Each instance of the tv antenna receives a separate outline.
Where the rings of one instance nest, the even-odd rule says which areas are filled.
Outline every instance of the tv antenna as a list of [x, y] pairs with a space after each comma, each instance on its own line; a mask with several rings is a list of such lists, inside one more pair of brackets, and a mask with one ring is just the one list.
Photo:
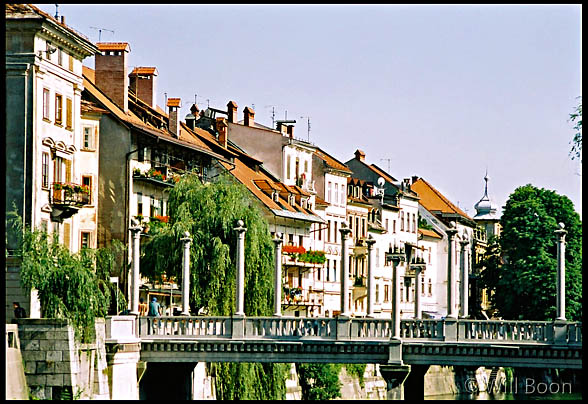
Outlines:
[[389, 175], [390, 171], [390, 165], [391, 159], [389, 158], [385, 159], [380, 159], [380, 161], [387, 161], [388, 165], [387, 166], [387, 172]]
[[99, 35], [99, 39], [98, 42], [101, 42], [101, 35], [102, 31], [107, 31], [112, 33], [113, 34], [116, 32], [113, 30], [108, 29], [104, 28], [94, 27], [92, 26], [89, 28], [93, 29], [98, 30]]
[[58, 19], [59, 15], [58, 13], [58, 9], [59, 5], [57, 4], [55, 4], [56, 10], [54, 18], [57, 19]]
[[309, 138], [310, 136], [310, 127], [311, 129], [310, 121], [310, 117], [302, 117], [301, 115], [300, 119], [307, 119], [307, 141], [310, 142]]

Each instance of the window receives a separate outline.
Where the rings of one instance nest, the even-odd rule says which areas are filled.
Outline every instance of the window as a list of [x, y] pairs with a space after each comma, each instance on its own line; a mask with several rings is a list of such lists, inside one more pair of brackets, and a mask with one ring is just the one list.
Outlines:
[[375, 293], [375, 303], [378, 304], [379, 302], [379, 286], [380, 285], [376, 284]]
[[67, 97], [66, 102], [66, 129], [71, 130], [73, 129], [73, 108], [72, 99]]
[[421, 277], [421, 295], [424, 296], [425, 296], [425, 281], [424, 277]]
[[320, 281], [321, 281], [321, 276], [322, 268], [319, 268], [317, 271], [317, 280]]
[[333, 262], [333, 282], [336, 282], [337, 278], [337, 262], [336, 258]]
[[289, 179], [290, 179], [291, 175], [291, 157], [289, 154], [287, 157], [286, 169], [287, 171], [286, 178]]
[[307, 173], [308, 173], [308, 162], [306, 159], [304, 162], [304, 172]]
[[384, 303], [386, 303], [390, 301], [389, 297], [390, 295], [390, 290], [389, 285], [384, 285]]
[[334, 199], [334, 203], [335, 205], [338, 204], [339, 198], [339, 184], [336, 183], [334, 184], [335, 188]]
[[330, 242], [331, 242], [331, 220], [328, 220], [328, 226], [326, 230], [327, 230], [327, 240], [325, 241]]
[[332, 184], [329, 180], [328, 184], [327, 193], [327, 202], [331, 203], [331, 192]]
[[45, 188], [49, 188], [49, 153], [43, 151], [42, 156], [42, 187]]
[[389, 231], [389, 219], [386, 219], [385, 221], [385, 225], [386, 231]]
[[74, 68], [74, 60], [72, 56], [73, 55], [67, 55], [69, 56], [69, 60], [68, 69], [73, 72]]
[[428, 250], [428, 262], [430, 265], [431, 261], [431, 247], [429, 247]]
[[416, 215], [414, 214], [412, 215], [413, 223], [412, 221], [413, 228], [413, 232], [415, 233], [417, 232], [416, 219]]
[[330, 261], [328, 258], [326, 261], [326, 281], [329, 282], [330, 280]]
[[393, 220], [393, 233], [396, 233], [396, 220]]
[[55, 124], [61, 125], [63, 120], [63, 104], [62, 95], [56, 93], [55, 98]]
[[366, 219], [364, 218], [362, 218], [362, 237], [366, 237], [367, 236], [367, 232]]
[[138, 192], [137, 195], [137, 215], [143, 215], [143, 196], [141, 192]]
[[404, 280], [401, 276], [400, 281], [400, 293], [399, 291], [400, 298], [400, 302], [404, 302]]
[[54, 174], [53, 176], [54, 182], [64, 182], [64, 159], [60, 157], [56, 157], [54, 160]]
[[345, 187], [342, 183], [341, 186], [340, 201], [340, 205], [343, 206], [345, 205]]
[[161, 209], [161, 201], [151, 196], [150, 199], [150, 204], [151, 202], [150, 209], [150, 216], [153, 217], [157, 215], [161, 215], [162, 214]]
[[89, 197], [88, 201], [91, 205], [92, 201], [92, 177], [90, 176], [82, 176], [82, 185], [88, 188], [89, 192]]
[[428, 281], [428, 295], [431, 296], [432, 296], [432, 285], [431, 278], [429, 278]]
[[406, 231], [409, 232], [410, 232], [410, 215], [408, 212], [406, 215]]
[[299, 237], [299, 246], [303, 246], [303, 237], [301, 234]]
[[334, 242], [337, 243], [338, 235], [338, 222], [336, 221], [334, 221]]
[[83, 149], [91, 150], [94, 149], [93, 129], [95, 128], [87, 126], [83, 128]]
[[318, 240], [321, 241], [322, 241], [322, 238], [323, 228], [319, 227], [321, 226], [319, 223], [318, 228], [318, 232], [317, 230], [318, 236]]
[[80, 247], [81, 249], [86, 248], [90, 248], [91, 246], [90, 242], [91, 234], [92, 233], [88, 232], [82, 231], [81, 234], [80, 243]]
[[353, 230], [353, 218], [350, 214], [348, 221], [349, 225], [349, 229], [352, 230]]
[[57, 51], [57, 58], [58, 56], [57, 64], [61, 66], [63, 62], [63, 52], [61, 48], [60, 47]]
[[50, 111], [49, 112], [50, 106], [50, 92], [47, 88], [43, 89], [43, 119], [49, 121], [50, 119], [49, 115]]
[[400, 215], [401, 215], [400, 218], [400, 231], [404, 231], [404, 212], [401, 212]]
[[288, 237], [289, 246], [290, 245], [294, 245], [294, 236], [293, 234], [289, 234]]

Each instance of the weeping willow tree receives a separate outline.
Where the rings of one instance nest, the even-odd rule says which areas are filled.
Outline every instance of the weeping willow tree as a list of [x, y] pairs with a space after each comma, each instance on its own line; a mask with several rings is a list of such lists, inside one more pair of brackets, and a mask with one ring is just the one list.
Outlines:
[[[15, 255], [21, 259], [20, 280], [25, 290], [37, 290], [42, 318], [51, 318], [66, 319], [72, 324], [77, 338], [83, 342], [91, 342], [95, 336], [94, 325], [96, 317], [105, 317], [110, 306], [113, 287], [109, 280], [110, 275], [117, 265], [118, 260], [123, 253], [124, 247], [120, 241], [114, 239], [111, 246], [99, 249], [84, 248], [78, 253], [72, 254], [64, 245], [60, 244], [57, 237], [51, 237], [45, 230], [26, 227], [22, 226], [22, 219], [14, 212], [9, 212], [11, 227], [17, 230], [19, 246]], [[125, 302], [118, 302], [119, 306]]]
[[[162, 275], [180, 282], [182, 274], [182, 238], [185, 231], [189, 232], [193, 240], [190, 253], [190, 308], [192, 313], [205, 313], [212, 316], [231, 316], [235, 310], [236, 276], [236, 254], [237, 236], [234, 230], [238, 220], [243, 220], [247, 229], [245, 236], [245, 314], [249, 316], [264, 316], [272, 314], [273, 290], [273, 245], [267, 224], [258, 206], [246, 188], [226, 175], [213, 184], [202, 184], [196, 175], [186, 175], [170, 192], [168, 203], [169, 225], [160, 226], [144, 246], [141, 267], [142, 275], [153, 281], [161, 281]], [[285, 383], [287, 364], [238, 363], [211, 363], [209, 368], [216, 381], [217, 399], [285, 399]]]

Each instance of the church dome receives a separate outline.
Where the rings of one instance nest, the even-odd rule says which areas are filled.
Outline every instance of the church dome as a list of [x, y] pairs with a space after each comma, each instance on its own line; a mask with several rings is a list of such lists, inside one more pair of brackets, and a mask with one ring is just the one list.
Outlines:
[[489, 178], [487, 172], [484, 178], [485, 182], [485, 191], [483, 197], [476, 203], [474, 207], [476, 211], [476, 216], [475, 214], [474, 219], [482, 220], [487, 219], [499, 219], [496, 215], [497, 207], [489, 197], [488, 194], [488, 184]]

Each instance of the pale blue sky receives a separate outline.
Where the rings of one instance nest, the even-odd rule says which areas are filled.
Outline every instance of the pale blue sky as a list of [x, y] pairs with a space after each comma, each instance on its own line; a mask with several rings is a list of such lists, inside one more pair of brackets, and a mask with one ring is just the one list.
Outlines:
[[[473, 206], [483, 195], [484, 173], [488, 166], [490, 195], [501, 208], [514, 188], [529, 183], [567, 195], [581, 214], [581, 165], [568, 157], [574, 126], [568, 120], [581, 94], [581, 5], [457, 5], [453, 6], [433, 5], [408, 6], [388, 5], [193, 5], [101, 5], [97, 6], [60, 4], [59, 15], [65, 15], [66, 23], [97, 43], [99, 33], [90, 26], [115, 30], [115, 34], [103, 30], [101, 41], [130, 42], [129, 66], [155, 66], [158, 70], [158, 105], [164, 107], [164, 95], [182, 98], [182, 116], [188, 113], [197, 93], [199, 106], [224, 109], [229, 99], [237, 102], [241, 120], [243, 107], [255, 105], [255, 121], [271, 126], [271, 105], [275, 106], [276, 119], [297, 119], [295, 136], [307, 140], [307, 120], [299, 117], [310, 117], [310, 140], [345, 163], [358, 148], [366, 152], [366, 160], [387, 170], [390, 158], [390, 173], [399, 179], [413, 175], [422, 176], [472, 216]], [[55, 5], [45, 4], [38, 7], [54, 16]], [[84, 64], [93, 67], [93, 59], [87, 59]]]

